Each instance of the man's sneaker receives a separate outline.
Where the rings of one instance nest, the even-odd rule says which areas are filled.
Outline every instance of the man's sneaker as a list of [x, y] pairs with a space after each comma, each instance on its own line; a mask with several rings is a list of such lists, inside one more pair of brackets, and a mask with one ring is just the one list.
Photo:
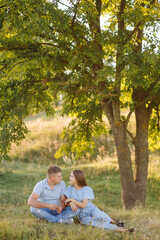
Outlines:
[[70, 219], [60, 219], [59, 223], [60, 223], [63, 224], [61, 223], [68, 224], [73, 224], [74, 222], [73, 218], [68, 218]]

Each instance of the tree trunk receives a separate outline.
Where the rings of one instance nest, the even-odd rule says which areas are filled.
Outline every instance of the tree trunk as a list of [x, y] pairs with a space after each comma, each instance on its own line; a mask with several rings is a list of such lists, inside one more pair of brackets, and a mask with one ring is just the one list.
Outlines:
[[137, 186], [137, 202], [140, 202], [142, 206], [145, 206], [146, 195], [147, 191], [147, 185], [148, 165], [148, 133], [149, 121], [151, 113], [146, 107], [144, 103], [143, 105], [142, 105], [135, 109], [136, 123], [136, 129], [135, 148], [135, 182]]
[[117, 154], [119, 166], [121, 185], [121, 191], [123, 207], [127, 209], [131, 209], [136, 206], [144, 206], [145, 204], [147, 185], [148, 160], [148, 127], [150, 115], [149, 110], [145, 106], [145, 104], [137, 108], [135, 112], [136, 116], [136, 126], [135, 149], [135, 179], [133, 173], [132, 166], [131, 155], [128, 143], [127, 136], [127, 130], [126, 121], [118, 120], [117, 122], [116, 115], [114, 112], [116, 108], [112, 104], [107, 102], [108, 101], [103, 101], [102, 106], [105, 113], [110, 123], [113, 132]]
[[[126, 43], [125, 40], [127, 37], [125, 29], [124, 12], [125, 12], [126, 0], [121, 0], [120, 2], [118, 16], [118, 40], [116, 62], [116, 70], [114, 92], [115, 98], [110, 99], [104, 98], [101, 103], [104, 111], [110, 123], [113, 132], [115, 143], [119, 166], [121, 185], [121, 190], [122, 200], [124, 208], [129, 209], [139, 205], [144, 206], [146, 197], [147, 185], [148, 163], [148, 131], [149, 121], [151, 113], [151, 107], [146, 108], [145, 102], [149, 95], [147, 91], [140, 87], [133, 90], [132, 98], [137, 105], [135, 106], [136, 124], [136, 134], [135, 139], [132, 135], [132, 139], [135, 146], [135, 176], [134, 176], [132, 167], [131, 154], [128, 142], [127, 136], [128, 132], [127, 127], [129, 119], [123, 120], [121, 119], [120, 106], [120, 102], [121, 82], [122, 72], [125, 66], [124, 57], [124, 47]], [[137, 33], [136, 43], [133, 47], [133, 53], [138, 57], [138, 53], [142, 52], [142, 46], [143, 28], [140, 21], [135, 27], [134, 31], [138, 32]]]
[[126, 128], [125, 126], [125, 122], [121, 121], [121, 122], [117, 124], [116, 122], [114, 125], [114, 132], [113, 130], [114, 135], [115, 143], [117, 154], [119, 166], [120, 175], [121, 185], [121, 191], [122, 201], [124, 208], [129, 209], [133, 208], [135, 206], [136, 200], [136, 185], [134, 181], [133, 173], [132, 168], [131, 155], [130, 150], [128, 145]]

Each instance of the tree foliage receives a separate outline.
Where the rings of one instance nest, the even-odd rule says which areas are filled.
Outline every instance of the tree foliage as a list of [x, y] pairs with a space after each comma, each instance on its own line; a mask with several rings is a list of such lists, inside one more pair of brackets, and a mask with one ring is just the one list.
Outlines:
[[[129, 107], [132, 111], [135, 103], [130, 97], [126, 100], [126, 94], [131, 96], [133, 88], [137, 89], [141, 87], [148, 89], [154, 86], [150, 94], [152, 96], [157, 96], [159, 93], [159, 56], [157, 32], [159, 28], [157, 23], [158, 19], [158, 3], [154, 1], [147, 2], [143, 1], [128, 1], [125, 6], [123, 17], [125, 21], [125, 32], [123, 31], [118, 34], [117, 30], [118, 16], [121, 5], [121, 0], [114, 3], [107, 1], [68, 1], [68, 6], [62, 1], [22, 1], [1, 1], [1, 73], [2, 95], [1, 99], [7, 99], [13, 106], [4, 106], [11, 115], [10, 108], [15, 109], [14, 114], [18, 116], [22, 126], [22, 119], [36, 108], [38, 110], [46, 108], [50, 108], [46, 106], [49, 98], [53, 100], [58, 98], [58, 93], [63, 94], [64, 98], [64, 113], [76, 116], [77, 121], [74, 120], [70, 126], [75, 123], [75, 129], [79, 129], [78, 134], [72, 128], [73, 139], [81, 139], [80, 132], [81, 132], [86, 143], [93, 142], [92, 137], [97, 130], [101, 133], [104, 128], [102, 121], [102, 109], [100, 103], [104, 96], [110, 99], [119, 98], [122, 106]], [[123, 38], [123, 41], [120, 45], [123, 55], [118, 59], [119, 63], [123, 63], [124, 67], [120, 79], [122, 86], [120, 96], [116, 96], [115, 89], [115, 74], [116, 50], [119, 38]], [[139, 26], [144, 27], [145, 31], [143, 39], [144, 45], [143, 52], [137, 53], [132, 50], [136, 48], [137, 32]], [[108, 14], [108, 18], [105, 29], [100, 31], [97, 20], [100, 14]], [[3, 114], [5, 110], [2, 103], [2, 120], [7, 124], [9, 117], [13, 122], [13, 117]], [[1, 152], [10, 141], [3, 133]], [[18, 140], [21, 134], [21, 130], [13, 140]], [[5, 94], [9, 93], [13, 97], [17, 100], [14, 100]], [[66, 10], [61, 10], [59, 6], [66, 6]], [[22, 128], [22, 138], [25, 132], [23, 127]], [[156, 109], [160, 101], [157, 99]], [[7, 144], [4, 144], [4, 137]], [[25, 96], [25, 102], [22, 103]], [[1, 125], [3, 131], [3, 122]], [[13, 135], [16, 131], [14, 128]], [[22, 105], [20, 109], [18, 105]], [[81, 149], [77, 147], [77, 151]]]
[[[0, 62], [1, 78], [0, 82], [1, 94], [0, 106], [1, 132], [0, 136], [1, 140], [0, 145], [1, 155], [5, 157], [12, 141], [20, 141], [27, 132], [24, 122], [24, 118], [34, 111], [45, 109], [48, 114], [53, 114], [52, 104], [63, 97], [63, 107], [62, 114], [68, 114], [72, 116], [73, 120], [63, 134], [64, 144], [56, 156], [66, 155], [79, 157], [87, 151], [94, 148], [93, 136], [106, 132], [106, 128], [102, 117], [104, 112], [108, 119], [114, 136], [120, 170], [122, 189], [122, 196], [125, 191], [126, 185], [125, 173], [130, 174], [128, 185], [132, 185], [131, 190], [126, 190], [124, 204], [127, 208], [132, 207], [137, 200], [145, 202], [148, 159], [148, 128], [150, 119], [150, 130], [153, 140], [153, 129], [159, 129], [160, 78], [160, 68], [159, 35], [160, 7], [157, 0], [146, 1], [142, 0], [119, 0], [115, 1], [103, 0], [52, 1], [42, 0], [5, 0], [0, 2]], [[136, 176], [134, 181], [127, 133], [135, 147]], [[135, 112], [136, 124], [136, 133], [129, 131], [128, 124], [133, 111]], [[104, 27], [100, 23], [102, 15], [108, 16]], [[137, 191], [132, 204], [129, 200], [129, 196], [133, 195]], [[128, 108], [128, 114], [124, 116], [122, 109]], [[140, 187], [145, 185], [145, 191]]]

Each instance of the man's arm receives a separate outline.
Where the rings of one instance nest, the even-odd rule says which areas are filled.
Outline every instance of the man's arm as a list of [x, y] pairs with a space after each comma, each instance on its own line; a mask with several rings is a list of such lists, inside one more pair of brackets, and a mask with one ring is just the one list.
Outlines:
[[65, 203], [66, 197], [65, 195], [62, 195], [60, 198], [62, 210], [66, 207]]
[[37, 193], [33, 192], [32, 193], [30, 196], [28, 200], [28, 205], [36, 208], [48, 208], [52, 210], [57, 210], [58, 205], [54, 204], [44, 203], [37, 200], [39, 196]]
[[66, 198], [65, 195], [62, 195], [60, 198], [61, 204], [59, 207], [58, 205], [56, 211], [57, 209], [57, 213], [59, 213], [59, 215], [66, 206], [65, 203]]

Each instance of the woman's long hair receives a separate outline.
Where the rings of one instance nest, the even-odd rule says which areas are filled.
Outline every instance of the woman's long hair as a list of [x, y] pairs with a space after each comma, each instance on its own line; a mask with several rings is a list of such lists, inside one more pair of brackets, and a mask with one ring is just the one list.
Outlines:
[[81, 170], [75, 170], [72, 172], [77, 181], [77, 184], [81, 187], [87, 186], [87, 184], [84, 174]]

